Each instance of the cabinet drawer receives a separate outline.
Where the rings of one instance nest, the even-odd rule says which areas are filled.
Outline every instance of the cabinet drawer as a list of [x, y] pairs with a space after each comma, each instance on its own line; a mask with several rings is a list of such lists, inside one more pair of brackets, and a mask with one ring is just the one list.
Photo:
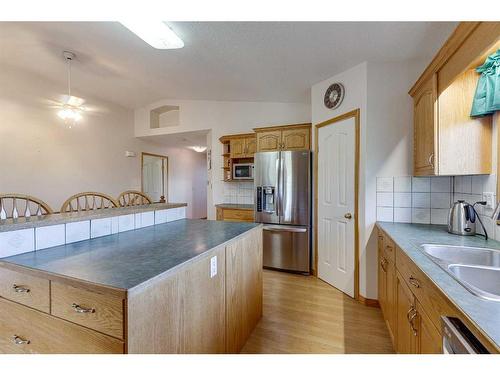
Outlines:
[[401, 275], [412, 292], [420, 303], [421, 307], [425, 310], [432, 323], [440, 332], [441, 328], [440, 318], [442, 315], [449, 316], [456, 316], [456, 310], [447, 300], [433, 283], [411, 260], [401, 249], [397, 248], [396, 266]]
[[120, 298], [115, 296], [102, 294], [72, 287], [58, 283], [52, 281], [51, 294], [51, 309], [53, 315], [96, 330], [118, 338], [123, 338], [124, 306], [124, 301]]
[[0, 296], [4, 298], [36, 309], [48, 313], [50, 312], [50, 284], [49, 280], [44, 279], [4, 268], [0, 268]]
[[[72, 354], [83, 353], [87, 354], [96, 353], [124, 353], [124, 342], [99, 333], [59, 319], [51, 316], [0, 298], [0, 309], [1, 313], [0, 326], [0, 353], [14, 354], [19, 353], [35, 353], [48, 354], [57, 353]], [[14, 342], [16, 336], [19, 343]], [[20, 340], [26, 340], [23, 344]]]
[[250, 210], [224, 209], [223, 214], [224, 220], [233, 221], [246, 221], [253, 222], [254, 220], [254, 212]]

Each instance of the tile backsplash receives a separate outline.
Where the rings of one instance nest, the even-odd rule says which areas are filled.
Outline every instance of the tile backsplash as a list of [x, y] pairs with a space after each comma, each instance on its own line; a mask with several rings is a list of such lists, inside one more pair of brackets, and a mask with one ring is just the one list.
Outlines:
[[254, 204], [254, 186], [253, 181], [240, 181], [238, 182], [228, 182], [224, 183], [224, 203], [239, 204]]
[[[385, 177], [377, 177], [377, 192], [376, 196], [377, 216], [377, 221], [385, 221], [409, 223], [434, 224], [447, 224], [449, 209], [455, 201], [462, 199], [470, 203], [484, 200], [483, 193], [491, 192], [496, 194], [496, 175], [482, 175], [478, 176], [415, 177], [407, 176]], [[476, 205], [477, 210], [491, 238], [500, 239], [500, 229], [491, 218], [494, 209], [486, 209], [482, 206]], [[482, 228], [478, 222], [477, 233], [483, 233]]]

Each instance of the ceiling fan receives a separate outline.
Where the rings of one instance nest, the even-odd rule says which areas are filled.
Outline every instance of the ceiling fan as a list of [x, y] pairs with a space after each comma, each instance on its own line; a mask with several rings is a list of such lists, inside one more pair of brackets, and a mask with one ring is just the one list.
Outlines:
[[81, 98], [71, 95], [71, 62], [75, 59], [76, 55], [69, 51], [64, 51], [63, 54], [68, 66], [68, 91], [67, 95], [62, 95], [59, 101], [52, 101], [53, 107], [59, 109], [57, 113], [58, 117], [60, 117], [69, 128], [70, 128], [80, 121], [83, 117], [82, 114], [87, 110], [84, 106], [85, 100]]

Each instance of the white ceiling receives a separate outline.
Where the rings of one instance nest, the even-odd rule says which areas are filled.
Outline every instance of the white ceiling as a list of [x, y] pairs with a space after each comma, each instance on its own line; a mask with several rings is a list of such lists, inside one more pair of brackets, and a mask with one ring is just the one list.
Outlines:
[[61, 94], [65, 91], [66, 70], [62, 56], [62, 50], [75, 51], [78, 61], [73, 64], [73, 94], [84, 97], [88, 95], [108, 100], [129, 108], [136, 108], [165, 98], [224, 100], [294, 102], [308, 102], [310, 86], [363, 61], [402, 61], [410, 59], [423, 59], [430, 60], [457, 24], [446, 22], [406, 22], [402, 23], [372, 22], [177, 22], [168, 23], [185, 42], [185, 48], [177, 50], [155, 50], [117, 22], [1, 22], [0, 27], [0, 67], [4, 65], [30, 71], [61, 84]]

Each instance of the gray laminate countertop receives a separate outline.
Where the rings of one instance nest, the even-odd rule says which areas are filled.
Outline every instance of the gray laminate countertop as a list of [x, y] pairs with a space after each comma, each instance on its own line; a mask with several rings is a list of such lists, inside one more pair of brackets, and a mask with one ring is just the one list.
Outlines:
[[484, 247], [500, 250], [500, 242], [493, 240], [486, 241], [482, 236], [460, 236], [447, 233], [447, 226], [377, 222], [378, 226], [388, 234], [395, 242], [414, 262], [449, 298], [470, 320], [474, 322], [493, 343], [500, 348], [500, 302], [482, 299], [472, 294], [427, 256], [421, 249], [421, 244], [443, 244], [461, 246]]
[[217, 204], [216, 207], [230, 209], [249, 210], [253, 211], [254, 209], [254, 205], [252, 204], [237, 204], [224, 203], [220, 204]]
[[0, 263], [9, 263], [115, 288], [129, 290], [148, 280], [182, 264], [260, 225], [252, 223], [184, 219], [172, 222], [87, 240], [0, 259]]
[[40, 216], [22, 217], [14, 219], [6, 219], [0, 220], [0, 232], [10, 231], [47, 226], [87, 220], [98, 219], [110, 217], [159, 210], [182, 207], [188, 206], [186, 203], [152, 203], [152, 204], [124, 207], [113, 208], [67, 213], [57, 213]]

